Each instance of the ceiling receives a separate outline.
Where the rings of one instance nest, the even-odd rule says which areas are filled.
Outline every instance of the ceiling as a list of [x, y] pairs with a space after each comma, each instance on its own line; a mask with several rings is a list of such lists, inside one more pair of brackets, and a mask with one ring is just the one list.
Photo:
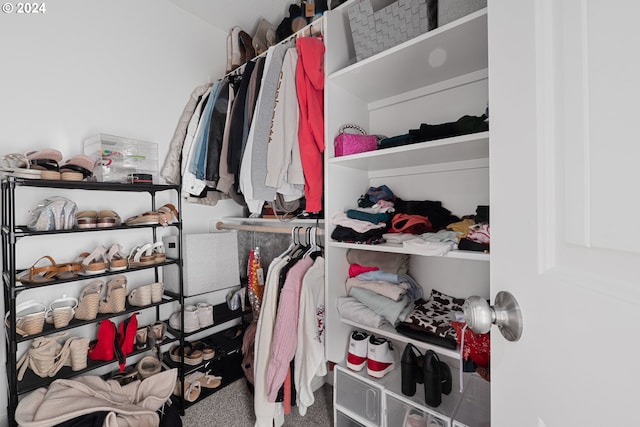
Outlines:
[[296, 2], [291, 0], [177, 0], [168, 0], [178, 7], [198, 17], [225, 32], [229, 32], [233, 26], [239, 26], [249, 34], [253, 34], [261, 17], [266, 19], [276, 27], [284, 17], [288, 16], [288, 9], [289, 5]]

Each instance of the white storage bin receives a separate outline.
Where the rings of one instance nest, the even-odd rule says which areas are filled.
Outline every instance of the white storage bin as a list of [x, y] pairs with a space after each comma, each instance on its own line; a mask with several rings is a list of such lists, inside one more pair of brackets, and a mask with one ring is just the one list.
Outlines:
[[[183, 288], [185, 296], [191, 296], [240, 285], [237, 231], [231, 231], [183, 235], [182, 255], [183, 263]], [[163, 267], [163, 279], [166, 290], [177, 294], [179, 290], [178, 271], [177, 265], [168, 265]], [[164, 236], [163, 241], [167, 257], [177, 259], [177, 236]]]
[[106, 134], [99, 134], [84, 140], [84, 154], [92, 158], [95, 164], [93, 173], [98, 182], [130, 182], [129, 176], [134, 173], [151, 175], [153, 183], [157, 183], [158, 163], [158, 145], [155, 143], [127, 138]]
[[366, 426], [356, 421], [355, 421], [346, 415], [341, 412], [336, 412], [336, 414], [335, 427], [366, 427]]
[[453, 427], [490, 427], [491, 423], [490, 408], [490, 383], [483, 379], [474, 375], [470, 377], [470, 380], [466, 382], [463, 395], [459, 402], [453, 417], [454, 418]]
[[[423, 407], [419, 407], [401, 399], [391, 394], [387, 394], [386, 398], [387, 426], [413, 426], [415, 425], [431, 427], [451, 427], [450, 418], [434, 411], [427, 410]], [[408, 419], [413, 418], [413, 423]]]
[[343, 408], [369, 422], [375, 426], [382, 426], [382, 421], [381, 411], [383, 400], [382, 401], [383, 390], [382, 388], [357, 377], [358, 373], [352, 373], [341, 367], [337, 366], [335, 372], [335, 382], [334, 390], [336, 407]]

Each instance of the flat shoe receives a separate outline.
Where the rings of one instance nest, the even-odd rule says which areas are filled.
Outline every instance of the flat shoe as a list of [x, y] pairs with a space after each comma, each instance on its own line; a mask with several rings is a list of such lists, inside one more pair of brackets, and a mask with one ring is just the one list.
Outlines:
[[25, 155], [28, 160], [53, 160], [59, 163], [62, 159], [62, 153], [56, 149], [47, 148], [40, 150], [27, 152]]
[[121, 225], [121, 219], [117, 212], [110, 210], [101, 210], [96, 218], [98, 219], [97, 226], [100, 228], [112, 227]]
[[[200, 395], [201, 391], [201, 383], [197, 382], [191, 384], [185, 381], [184, 394], [184, 400], [191, 402], [195, 402]], [[182, 396], [182, 384], [178, 378], [174, 391], [174, 395], [178, 396]]]
[[186, 383], [192, 383], [190, 384], [199, 383], [202, 387], [212, 389], [217, 388], [221, 385], [222, 377], [218, 376], [210, 375], [200, 371], [195, 371], [185, 377]]
[[[52, 257], [45, 255], [40, 258], [29, 268], [16, 275], [16, 280], [26, 284], [33, 283], [43, 283], [53, 281], [55, 276], [58, 272], [58, 268], [55, 261]], [[43, 259], [49, 261], [49, 265], [37, 266]]]

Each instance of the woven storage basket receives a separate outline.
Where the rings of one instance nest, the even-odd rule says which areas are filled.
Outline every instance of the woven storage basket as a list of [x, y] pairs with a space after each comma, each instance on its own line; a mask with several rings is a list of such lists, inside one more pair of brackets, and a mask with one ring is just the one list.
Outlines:
[[348, 9], [348, 14], [357, 61], [362, 60], [406, 41], [437, 27], [437, 18], [438, 0], [399, 0], [374, 12], [373, 0], [361, 0]]

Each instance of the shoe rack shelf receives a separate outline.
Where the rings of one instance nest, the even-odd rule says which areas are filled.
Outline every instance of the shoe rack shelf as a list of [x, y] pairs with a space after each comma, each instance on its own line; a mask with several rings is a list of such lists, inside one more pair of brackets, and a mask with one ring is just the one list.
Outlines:
[[[136, 229], [148, 229], [154, 241], [157, 241], [157, 230], [162, 227], [160, 224], [131, 226], [125, 225], [101, 228], [60, 230], [52, 231], [32, 231], [25, 225], [16, 224], [16, 212], [17, 208], [16, 193], [20, 187], [33, 187], [45, 189], [80, 190], [103, 192], [123, 192], [146, 193], [150, 194], [150, 202], [140, 210], [156, 211], [156, 195], [161, 192], [175, 192], [177, 199], [177, 210], [181, 211], [180, 186], [170, 185], [107, 183], [69, 181], [33, 180], [13, 177], [9, 176], [1, 181], [2, 197], [2, 221], [1, 225], [2, 245], [2, 275], [5, 312], [8, 316], [8, 324], [6, 328], [6, 372], [8, 384], [8, 412], [10, 425], [15, 425], [15, 413], [20, 396], [41, 387], [47, 387], [53, 380], [70, 378], [105, 367], [116, 364], [116, 360], [104, 361], [87, 360], [87, 367], [81, 370], [74, 371], [68, 366], [63, 367], [54, 377], [41, 378], [30, 369], [27, 369], [22, 380], [18, 381], [17, 376], [18, 344], [26, 343], [34, 339], [93, 324], [97, 325], [104, 320], [147, 310], [155, 310], [155, 320], [167, 321], [160, 318], [160, 306], [175, 302], [184, 303], [183, 294], [182, 251], [179, 247], [178, 259], [168, 259], [164, 262], [117, 271], [107, 271], [103, 273], [82, 275], [67, 279], [49, 281], [42, 283], [25, 284], [17, 281], [16, 256], [16, 245], [18, 240], [32, 236], [49, 236], [53, 239], [62, 234], [79, 234], [110, 231], [114, 233], [120, 233]], [[52, 325], [45, 323], [42, 332], [26, 336], [16, 333], [16, 318], [17, 298], [20, 293], [58, 285], [103, 277], [126, 274], [134, 271], [149, 270], [155, 281], [159, 281], [161, 266], [176, 264], [179, 270], [178, 280], [180, 292], [170, 295], [165, 293], [160, 302], [142, 306], [132, 306], [127, 301], [125, 310], [117, 313], [99, 313], [94, 320], [82, 320], [72, 319], [67, 326], [56, 328]], [[179, 341], [183, 344], [184, 337], [178, 333], [167, 332], [165, 340], [159, 346]], [[182, 223], [179, 219], [168, 225], [177, 231], [180, 242], [182, 237]], [[135, 349], [129, 356], [139, 355], [152, 349], [148, 347], [141, 349]], [[26, 344], [22, 344], [20, 350], [27, 351]], [[184, 407], [178, 405], [182, 412]]]
[[[198, 398], [193, 402], [181, 399], [179, 396], [172, 395], [172, 399], [179, 404], [182, 400], [183, 408], [186, 409], [201, 400], [211, 395], [244, 376], [241, 364], [242, 360], [241, 348], [242, 344], [244, 328], [241, 324], [223, 331], [219, 332], [200, 340], [208, 346], [215, 349], [215, 354], [213, 358], [209, 360], [205, 360], [197, 365], [190, 365], [184, 364], [184, 376], [199, 370], [208, 372], [212, 375], [219, 376], [222, 378], [220, 386], [212, 389], [203, 387]], [[162, 363], [171, 368], [179, 368], [179, 364], [175, 362], [165, 353]]]
[[[108, 361], [96, 361], [89, 359], [86, 368], [78, 371], [72, 371], [70, 366], [66, 366], [61, 369], [56, 376], [49, 378], [42, 378], [36, 375], [32, 370], [28, 369], [23, 378], [19, 383], [17, 391], [18, 395], [26, 394], [38, 388], [47, 386], [53, 381], [57, 379], [67, 379], [87, 373], [102, 367], [116, 363], [115, 359]], [[147, 352], [151, 348], [145, 348], [143, 349], [136, 349], [130, 354], [127, 357], [138, 355]], [[177, 340], [178, 338], [167, 336], [163, 342], [158, 344], [160, 346], [171, 343]], [[121, 315], [125, 313], [117, 313]], [[96, 342], [94, 340], [91, 344]]]
[[[214, 320], [212, 325], [193, 331], [194, 332], [183, 333], [179, 330], [175, 329], [168, 325], [167, 330], [177, 337], [180, 333], [186, 338], [228, 322], [251, 314], [252, 310], [231, 310], [226, 303], [222, 303], [213, 306], [213, 312]], [[165, 293], [177, 298], [175, 294], [166, 292]]]

